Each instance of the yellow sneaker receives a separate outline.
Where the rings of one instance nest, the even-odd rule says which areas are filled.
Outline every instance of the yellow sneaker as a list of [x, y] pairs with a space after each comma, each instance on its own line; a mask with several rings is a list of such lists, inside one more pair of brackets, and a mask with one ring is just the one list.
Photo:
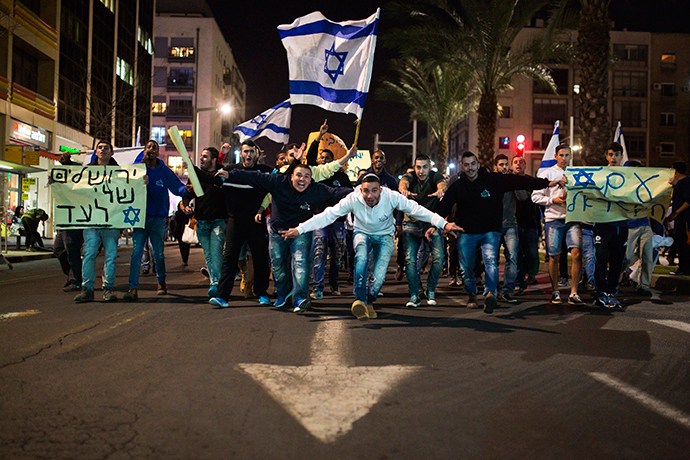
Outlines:
[[366, 311], [366, 313], [369, 319], [375, 319], [377, 318], [377, 314], [374, 309], [373, 305], [365, 305]]
[[357, 299], [352, 305], [351, 310], [352, 314], [360, 321], [364, 321], [368, 319], [367, 310], [366, 306], [364, 302]]

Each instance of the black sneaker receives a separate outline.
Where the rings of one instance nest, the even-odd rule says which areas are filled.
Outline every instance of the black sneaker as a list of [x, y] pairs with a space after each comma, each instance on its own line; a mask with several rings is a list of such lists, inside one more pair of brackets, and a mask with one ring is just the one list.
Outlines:
[[498, 300], [503, 302], [512, 303], [516, 303], [519, 301], [510, 293], [506, 292], [499, 295]]
[[561, 304], [562, 302], [561, 295], [560, 297], [560, 292], [556, 290], [552, 292], [551, 301], [552, 304]]
[[576, 293], [572, 294], [568, 297], [568, 304], [576, 306], [585, 306], [586, 304], [582, 300], [579, 294]]
[[485, 298], [484, 303], [484, 310], [483, 308], [484, 313], [491, 314], [497, 306], [497, 302], [496, 298], [493, 293], [490, 292]]

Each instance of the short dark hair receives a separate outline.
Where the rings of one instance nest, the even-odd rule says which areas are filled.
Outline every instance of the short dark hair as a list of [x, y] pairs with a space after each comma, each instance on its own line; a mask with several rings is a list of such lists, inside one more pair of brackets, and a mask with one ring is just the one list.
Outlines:
[[564, 143], [561, 143], [557, 145], [555, 149], [555, 154], [559, 154], [557, 153], [561, 150], [567, 149], [570, 149], [570, 147], [568, 144]]
[[606, 148], [605, 152], [608, 152], [608, 150], [612, 150], [612, 151], [621, 153], [623, 152], [623, 148], [622, 145], [616, 142], [611, 142], [613, 143], [608, 144]]
[[332, 159], [333, 157], [334, 159], [334, 153], [329, 149], [323, 149], [322, 148], [321, 153], [326, 152], [330, 154]]
[[503, 154], [498, 154], [494, 159], [494, 166], [498, 165], [499, 161], [504, 160], [508, 160], [508, 159], [507, 155]]
[[377, 174], [372, 173], [368, 173], [362, 178], [361, 183], [379, 183], [380, 185], [380, 179]]
[[247, 145], [248, 146], [256, 149], [258, 148], [256, 143], [252, 140], [249, 139], [244, 141], [241, 144], [241, 146]]
[[219, 150], [214, 147], [207, 147], [202, 150], [208, 151], [210, 153], [210, 157], [213, 159], [214, 159], [218, 160], [219, 156]]
[[156, 146], [156, 147], [159, 151], [160, 147], [159, 144], [156, 140], [150, 139], [145, 143], [147, 144], [151, 142], [153, 142]]
[[105, 144], [109, 146], [111, 152], [114, 152], [114, 149], [112, 144], [108, 141], [104, 140], [97, 141], [96, 148], [101, 144]]
[[642, 162], [640, 160], [636, 160], [634, 159], [629, 161], [629, 166], [632, 167], [639, 167], [643, 166]]
[[672, 167], [677, 173], [682, 174], [686, 174], [687, 170], [687, 164], [683, 161], [678, 161], [674, 163], [673, 162]]
[[431, 162], [431, 160], [429, 156], [425, 154], [420, 154], [416, 156], [415, 161], [427, 161]]
[[294, 148], [299, 148], [299, 145], [296, 143], [289, 143], [285, 146], [284, 151], [286, 152]]
[[293, 159], [289, 164], [288, 168], [286, 169], [284, 174], [289, 176], [293, 174], [294, 170], [298, 168], [306, 168], [310, 170], [311, 172], [311, 168], [307, 165], [298, 160]]
[[465, 158], [474, 157], [476, 158], [476, 156], [473, 152], [469, 151], [465, 151], [461, 156], [461, 163]]

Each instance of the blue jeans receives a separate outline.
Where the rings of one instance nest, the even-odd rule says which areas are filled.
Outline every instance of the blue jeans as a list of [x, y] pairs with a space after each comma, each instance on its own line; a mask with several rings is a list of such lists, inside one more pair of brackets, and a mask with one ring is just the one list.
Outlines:
[[477, 294], [477, 288], [474, 276], [475, 255], [477, 247], [481, 248], [482, 258], [484, 262], [486, 277], [484, 296], [490, 291], [496, 294], [498, 279], [498, 272], [497, 263], [501, 232], [486, 232], [488, 233], [472, 234], [460, 233], [458, 245], [458, 251], [459, 257], [463, 271], [464, 289], [469, 294]]
[[313, 235], [313, 243], [314, 265], [313, 269], [314, 285], [314, 291], [323, 291], [325, 286], [325, 276], [327, 255], [330, 251], [329, 286], [337, 290], [339, 285], [338, 280], [341, 261], [344, 243], [344, 222], [337, 221], [325, 228], [314, 230]]
[[582, 228], [583, 264], [583, 268], [586, 281], [594, 287], [595, 254], [593, 230], [586, 228]]
[[197, 237], [204, 253], [206, 264], [209, 274], [209, 285], [213, 287], [217, 286], [220, 278], [223, 256], [223, 252], [227, 223], [227, 219], [216, 219], [214, 220], [197, 220], [196, 227]]
[[[308, 232], [298, 236], [297, 238], [285, 240], [280, 234], [270, 231], [269, 236], [270, 243], [269, 247], [273, 269], [273, 273], [277, 296], [284, 297], [293, 289], [293, 302], [307, 298], [311, 268], [311, 253], [312, 233]], [[290, 261], [292, 261], [292, 269], [290, 269]]]
[[83, 230], [84, 242], [82, 269], [82, 289], [93, 291], [96, 277], [95, 269], [96, 261], [101, 244], [103, 244], [105, 254], [105, 258], [103, 274], [103, 286], [104, 290], [109, 290], [113, 289], [116, 276], [116, 270], [117, 248], [120, 231], [119, 229], [108, 229], [88, 228]]
[[[368, 305], [373, 305], [384, 282], [391, 255], [394, 247], [394, 239], [392, 235], [369, 235], [365, 233], [355, 231], [353, 238], [353, 243], [355, 251], [354, 290], [355, 299], [365, 302]], [[371, 279], [371, 284], [369, 284], [370, 253], [373, 253], [373, 271]]]
[[527, 285], [526, 277], [536, 262], [538, 264], [539, 230], [536, 228], [518, 227], [518, 242], [519, 252], [518, 259], [517, 286], [526, 289]]
[[[406, 271], [408, 283], [408, 290], [410, 295], [419, 295], [420, 281], [420, 277], [418, 261], [418, 255], [423, 242], [425, 233], [431, 226], [429, 223], [421, 222], [403, 222], [403, 241], [405, 252]], [[430, 252], [432, 260], [427, 281], [427, 290], [434, 293], [442, 270], [444, 254], [444, 242], [441, 230], [436, 229], [432, 235], [430, 243]]]
[[138, 289], [140, 272], [140, 266], [145, 244], [148, 237], [152, 245], [157, 277], [159, 283], [165, 282], [166, 274], [164, 255], [164, 235], [166, 224], [166, 218], [147, 215], [144, 229], [136, 228], [133, 231], [133, 248], [130, 265], [129, 284], [130, 289]]
[[512, 294], [514, 289], [517, 276], [517, 268], [519, 241], [518, 232], [517, 227], [512, 227], [508, 228], [503, 228], [501, 238], [504, 247], [505, 265], [504, 275], [503, 292]]

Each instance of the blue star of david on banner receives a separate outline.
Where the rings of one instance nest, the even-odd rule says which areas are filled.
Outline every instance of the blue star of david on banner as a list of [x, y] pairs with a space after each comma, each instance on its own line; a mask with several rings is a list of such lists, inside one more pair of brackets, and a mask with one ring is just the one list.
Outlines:
[[[125, 216], [124, 222], [133, 226], [134, 225], [138, 222], [140, 221], [139, 214], [140, 216], [141, 209], [134, 209], [131, 205], [129, 208], [123, 211], [123, 212]], [[132, 215], [134, 216], [130, 216], [130, 212]]]
[[267, 117], [267, 115], [263, 114], [258, 115], [249, 122], [251, 124], [255, 124], [258, 126], [257, 127], [262, 125], [263, 124]]
[[[331, 79], [335, 85], [338, 76], [344, 74], [344, 65], [348, 52], [336, 52], [334, 47], [336, 46], [334, 42], [329, 50], [325, 50], [325, 57], [326, 61], [324, 67], [324, 71]], [[338, 60], [338, 67], [334, 70], [329, 68], [329, 61], [331, 56]]]
[[[572, 176], [576, 182], [573, 186], [581, 186], [587, 188], [588, 186], [592, 186], [596, 187], [596, 184], [593, 179], [594, 172], [588, 172], [580, 169], [577, 173]], [[583, 179], [584, 177], [584, 183]]]

